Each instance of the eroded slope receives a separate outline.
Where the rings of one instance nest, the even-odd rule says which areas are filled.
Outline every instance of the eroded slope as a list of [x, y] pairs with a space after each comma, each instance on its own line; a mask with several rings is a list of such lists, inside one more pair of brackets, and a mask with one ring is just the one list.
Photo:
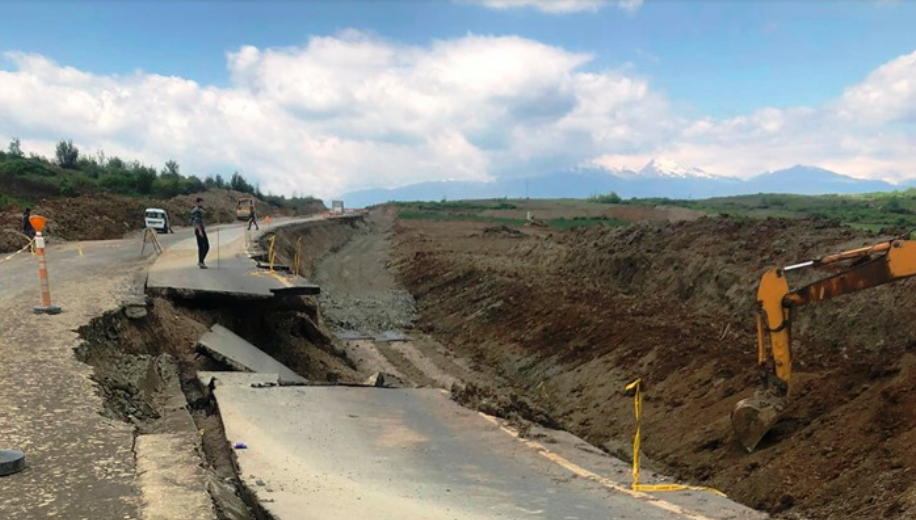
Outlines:
[[753, 454], [746, 454], [731, 438], [728, 416], [736, 401], [748, 395], [756, 383], [753, 302], [758, 277], [764, 268], [876, 242], [880, 239], [827, 221], [703, 219], [693, 222], [543, 234], [484, 233], [487, 224], [466, 222], [398, 221], [392, 267], [417, 300], [421, 328], [495, 376], [504, 377], [546, 407], [560, 424], [595, 444], [619, 445], [633, 435], [632, 401], [620, 395], [623, 385], [640, 376], [645, 382], [644, 450], [657, 464], [691, 482], [720, 488], [739, 501], [786, 518], [880, 518], [916, 515], [916, 454], [910, 448], [916, 438], [916, 338], [913, 281], [894, 284], [801, 310], [794, 325], [797, 377], [787, 414]]

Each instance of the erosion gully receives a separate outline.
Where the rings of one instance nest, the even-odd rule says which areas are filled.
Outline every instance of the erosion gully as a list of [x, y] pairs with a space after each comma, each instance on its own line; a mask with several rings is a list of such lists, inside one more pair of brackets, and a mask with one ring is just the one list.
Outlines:
[[[97, 318], [78, 330], [83, 341], [74, 353], [79, 360], [94, 367], [93, 379], [104, 399], [103, 416], [133, 424], [136, 436], [174, 432], [188, 423], [175, 419], [176, 414], [189, 413], [200, 436], [205, 462], [207, 484], [218, 518], [232, 520], [264, 520], [270, 517], [238, 477], [234, 453], [225, 436], [218, 409], [209, 389], [197, 379], [197, 372], [232, 370], [198, 350], [198, 339], [215, 323], [226, 327], [311, 381], [333, 383], [354, 383], [362, 376], [329, 329], [322, 324], [318, 301], [315, 297], [289, 296], [257, 300], [227, 296], [146, 294], [146, 298]], [[366, 226], [356, 222], [330, 222], [276, 232], [281, 261], [288, 262], [295, 257], [298, 245], [303, 274], [311, 273], [318, 258], [344, 244], [354, 232]], [[299, 237], [308, 237], [310, 246], [303, 255]], [[186, 406], [176, 409], [174, 404], [181, 393]]]

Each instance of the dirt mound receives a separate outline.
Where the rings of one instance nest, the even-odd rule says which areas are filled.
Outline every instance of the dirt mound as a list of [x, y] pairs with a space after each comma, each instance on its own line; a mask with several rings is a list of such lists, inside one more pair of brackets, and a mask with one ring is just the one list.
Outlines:
[[488, 237], [501, 237], [522, 238], [526, 236], [523, 232], [504, 225], [498, 226], [486, 227], [481, 233], [481, 236]]
[[[470, 236], [486, 227], [462, 222], [398, 221], [393, 264], [406, 287], [415, 295], [420, 313], [419, 328], [435, 335], [452, 348], [514, 383], [506, 392], [522, 392], [529, 400], [542, 399], [557, 422], [596, 445], [628, 440], [633, 432], [632, 401], [621, 394], [623, 386], [639, 376], [644, 382], [643, 450], [669, 472], [689, 482], [716, 487], [743, 503], [788, 518], [884, 518], [916, 515], [916, 456], [910, 448], [916, 436], [916, 329], [905, 326], [916, 318], [916, 301], [911, 282], [892, 284], [799, 310], [793, 328], [796, 371], [788, 411], [754, 453], [748, 454], [731, 438], [729, 415], [736, 401], [751, 394], [757, 381], [753, 306], [757, 280], [764, 269], [886, 239], [824, 220], [747, 220], [721, 217], [669, 224], [642, 224], [624, 228], [595, 228], [557, 233], [520, 242], [507, 237]], [[827, 272], [789, 279], [794, 286]]]

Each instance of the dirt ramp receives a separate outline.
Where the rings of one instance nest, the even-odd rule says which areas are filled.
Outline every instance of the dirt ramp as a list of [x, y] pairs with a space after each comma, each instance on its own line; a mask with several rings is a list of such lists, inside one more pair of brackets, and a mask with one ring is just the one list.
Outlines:
[[[621, 394], [623, 386], [639, 376], [645, 382], [643, 449], [650, 458], [684, 480], [721, 489], [735, 499], [785, 518], [916, 518], [914, 478], [910, 474], [916, 458], [910, 447], [916, 435], [913, 358], [916, 354], [916, 298], [910, 280], [800, 309], [793, 325], [796, 378], [786, 416], [751, 455], [732, 440], [728, 417], [737, 400], [749, 396], [757, 380], [755, 365], [754, 295], [759, 277], [766, 267], [809, 259], [888, 238], [851, 229], [827, 220], [749, 220], [720, 217], [668, 224], [642, 224], [620, 229], [598, 228], [556, 233], [526, 240], [482, 234], [485, 224], [399, 220], [392, 265], [418, 302], [419, 327], [479, 365], [481, 371], [512, 381], [506, 389], [542, 403], [555, 421], [596, 445], [625, 442], [633, 433], [632, 401]], [[795, 285], [811, 280], [798, 277]]]

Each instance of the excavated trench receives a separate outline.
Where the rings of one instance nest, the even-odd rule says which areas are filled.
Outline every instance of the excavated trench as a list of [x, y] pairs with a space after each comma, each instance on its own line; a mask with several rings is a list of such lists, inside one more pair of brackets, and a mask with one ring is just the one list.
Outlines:
[[[198, 350], [198, 339], [215, 323], [223, 325], [312, 381], [353, 382], [355, 373], [345, 353], [337, 348], [329, 334], [317, 321], [317, 303], [304, 297], [276, 298], [253, 305], [251, 301], [228, 300], [216, 307], [212, 301], [202, 304], [193, 300], [175, 301], [153, 296], [144, 307], [134, 306], [105, 314], [78, 330], [83, 341], [75, 353], [78, 359], [94, 367], [93, 379], [105, 403], [101, 415], [133, 424], [136, 435], [185, 432], [175, 430], [183, 423], [175, 419], [176, 414], [189, 413], [200, 436], [209, 490], [220, 519], [235, 520], [269, 519], [250, 491], [239, 480], [233, 451], [226, 439], [218, 409], [209, 389], [203, 386], [197, 377], [198, 371], [225, 371], [233, 370]], [[167, 404], [177, 394], [184, 394], [185, 409], [175, 409]]]
[[[102, 415], [134, 425], [135, 436], [178, 433], [190, 423], [179, 420], [181, 414], [189, 414], [199, 437], [207, 484], [218, 518], [228, 520], [264, 520], [272, 517], [260, 506], [253, 490], [246, 488], [240, 480], [234, 451], [226, 438], [218, 408], [210, 392], [197, 377], [199, 371], [227, 371], [233, 369], [206, 355], [198, 346], [199, 339], [215, 324], [221, 324], [312, 382], [355, 383], [360, 377], [355, 365], [321, 320], [318, 299], [306, 296], [289, 296], [260, 299], [209, 296], [193, 297], [151, 295], [95, 319], [77, 331], [83, 341], [75, 351], [77, 359], [94, 367], [92, 378], [103, 401]], [[278, 229], [279, 255], [285, 262], [294, 257], [295, 247], [299, 247], [303, 275], [312, 272], [314, 263], [324, 255], [345, 243], [361, 227], [358, 222], [331, 223], [317, 222], [311, 226], [300, 226], [293, 233]], [[292, 242], [294, 236], [308, 237], [307, 253], [302, 253], [301, 241]]]

